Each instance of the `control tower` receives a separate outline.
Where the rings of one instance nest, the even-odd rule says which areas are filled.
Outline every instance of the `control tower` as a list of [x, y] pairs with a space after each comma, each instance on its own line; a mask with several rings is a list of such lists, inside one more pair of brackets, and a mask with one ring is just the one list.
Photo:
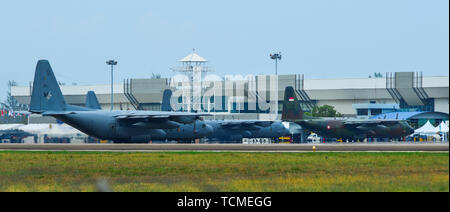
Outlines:
[[213, 70], [207, 66], [208, 60], [196, 54], [194, 49], [194, 52], [188, 55], [180, 60], [178, 61], [182, 64], [181, 66], [172, 68], [173, 71], [181, 73], [188, 77], [189, 81], [189, 88], [183, 88], [183, 105], [187, 108], [183, 108], [183, 110], [191, 112], [200, 112], [202, 109], [201, 105], [201, 101], [203, 94], [202, 84], [203, 78], [203, 73], [210, 72]]

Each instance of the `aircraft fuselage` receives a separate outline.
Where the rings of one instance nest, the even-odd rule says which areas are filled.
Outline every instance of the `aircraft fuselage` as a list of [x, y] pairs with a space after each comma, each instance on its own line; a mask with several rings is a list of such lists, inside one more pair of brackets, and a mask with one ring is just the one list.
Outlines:
[[120, 113], [120, 111], [80, 111], [73, 114], [61, 115], [53, 116], [61, 121], [66, 123], [87, 134], [105, 140], [112, 140], [116, 142], [133, 142], [146, 143], [152, 140], [192, 140], [209, 136], [212, 134], [212, 128], [204, 123], [204, 121], [198, 120], [191, 124], [180, 124], [172, 129], [157, 129], [146, 125], [142, 125], [138, 122], [133, 124], [115, 118], [114, 116]]
[[356, 125], [351, 125], [351, 126], [344, 124], [344, 121], [340, 120], [303, 120], [305, 121], [296, 122], [301, 125], [303, 128], [316, 133], [323, 137], [338, 138], [348, 139], [367, 138], [398, 138], [412, 134], [415, 131], [404, 121], [399, 121], [388, 125], [380, 124], [376, 126], [365, 126], [364, 124]]

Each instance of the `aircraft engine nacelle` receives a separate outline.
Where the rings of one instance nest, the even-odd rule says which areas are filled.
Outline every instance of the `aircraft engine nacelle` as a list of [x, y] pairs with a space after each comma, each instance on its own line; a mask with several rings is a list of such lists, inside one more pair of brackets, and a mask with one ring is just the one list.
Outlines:
[[210, 136], [214, 131], [213, 127], [208, 124], [207, 124], [202, 121], [198, 121], [194, 124], [194, 128], [193, 130], [196, 136], [201, 137], [203, 137]]
[[376, 129], [381, 130], [389, 130], [389, 127], [388, 127], [384, 125], [378, 125], [377, 124]]
[[372, 130], [368, 130], [366, 133], [366, 136], [370, 137], [374, 137], [378, 135], [377, 134], [376, 131]]

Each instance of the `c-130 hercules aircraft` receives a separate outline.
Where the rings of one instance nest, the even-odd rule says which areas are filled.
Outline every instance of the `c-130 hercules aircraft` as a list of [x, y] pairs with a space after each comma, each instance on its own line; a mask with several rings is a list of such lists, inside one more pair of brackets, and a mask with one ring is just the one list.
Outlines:
[[[238, 143], [244, 138], [270, 138], [274, 139], [285, 136], [289, 136], [293, 133], [280, 121], [243, 120], [205, 120], [204, 123], [212, 127], [213, 131], [210, 135], [203, 137], [209, 141], [227, 143]], [[97, 110], [101, 110], [101, 107], [95, 94], [93, 91], [89, 91], [86, 96], [86, 107]], [[172, 97], [172, 90], [167, 89], [163, 92], [162, 111], [173, 111], [172, 106], [170, 102]], [[177, 129], [164, 129], [168, 133], [176, 133]], [[192, 132], [183, 132], [187, 134]]]
[[[291, 136], [291, 131], [280, 121], [258, 120], [205, 120], [205, 123], [213, 128], [214, 133], [210, 136], [206, 137], [211, 141], [230, 142], [236, 143], [234, 142], [242, 141], [243, 138], [268, 138], [275, 139], [286, 136]], [[162, 109], [164, 111], [174, 111], [171, 104], [172, 94], [172, 90], [166, 89], [163, 94]]]
[[306, 116], [301, 108], [300, 104], [292, 86], [288, 86], [285, 90], [285, 94], [283, 108], [282, 120], [296, 123], [302, 126], [302, 128], [318, 134], [318, 135], [330, 138], [339, 138], [351, 140], [355, 140], [367, 138], [400, 138], [414, 133], [414, 129], [404, 120], [384, 120], [362, 119], [350, 119], [340, 120], [311, 117]]
[[[142, 111], [104, 111], [93, 109], [86, 107], [81, 107], [67, 104], [63, 96], [48, 60], [39, 60], [36, 67], [30, 106], [30, 112], [53, 117], [91, 136], [106, 140], [112, 140], [116, 143], [147, 143], [151, 140], [192, 140], [205, 137], [211, 134], [213, 131], [212, 127], [205, 123], [201, 117], [209, 114], [181, 112], [164, 112]], [[163, 129], [177, 129], [168, 131]]]

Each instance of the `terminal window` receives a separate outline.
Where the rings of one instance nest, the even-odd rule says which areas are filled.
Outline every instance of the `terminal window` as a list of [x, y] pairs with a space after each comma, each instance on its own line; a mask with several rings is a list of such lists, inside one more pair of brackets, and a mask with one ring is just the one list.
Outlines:
[[368, 109], [357, 109], [357, 115], [362, 116], [367, 116], [368, 114]]
[[378, 115], [382, 113], [382, 109], [371, 109], [371, 115]]

